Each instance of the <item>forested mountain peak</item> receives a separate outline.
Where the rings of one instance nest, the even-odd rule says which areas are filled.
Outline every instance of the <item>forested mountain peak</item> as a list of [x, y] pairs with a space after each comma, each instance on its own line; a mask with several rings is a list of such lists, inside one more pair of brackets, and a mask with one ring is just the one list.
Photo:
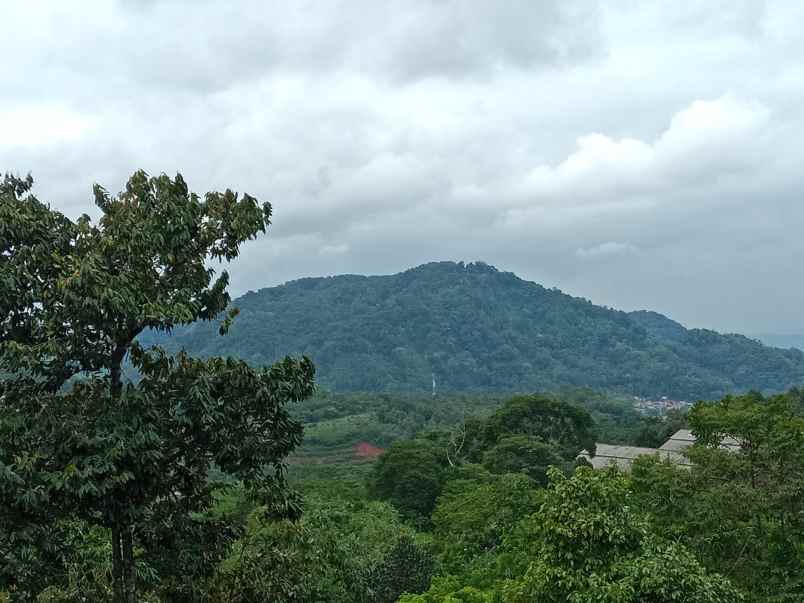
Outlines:
[[781, 390], [804, 381], [804, 354], [798, 351], [774, 349], [739, 335], [722, 335], [710, 330], [690, 329], [658, 313], [646, 311], [628, 313], [596, 305], [586, 300], [531, 282], [482, 262], [432, 262], [392, 275], [373, 276], [345, 275], [301, 279], [246, 294], [233, 303], [242, 310], [227, 336], [218, 337], [216, 325], [199, 323], [175, 333], [165, 344], [171, 349], [185, 348], [201, 355], [235, 355], [256, 364], [268, 364], [287, 353], [311, 355], [321, 384], [340, 391], [429, 391], [435, 378], [437, 391], [522, 391], [549, 390], [564, 386], [592, 386], [638, 395], [693, 399], [755, 388], [771, 391]]
[[662, 338], [676, 339], [683, 339], [687, 332], [687, 330], [684, 326], [660, 313], [646, 310], [629, 312], [629, 316], [632, 320], [652, 334]]

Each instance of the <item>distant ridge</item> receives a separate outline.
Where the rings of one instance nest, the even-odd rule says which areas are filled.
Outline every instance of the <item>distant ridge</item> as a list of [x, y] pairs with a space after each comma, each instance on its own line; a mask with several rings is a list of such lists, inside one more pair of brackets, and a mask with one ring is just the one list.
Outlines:
[[348, 275], [301, 279], [247, 294], [234, 301], [241, 311], [228, 335], [220, 337], [215, 324], [196, 324], [178, 331], [162, 342], [171, 350], [182, 348], [199, 355], [235, 355], [255, 364], [268, 364], [287, 354], [308, 354], [317, 364], [319, 383], [338, 391], [430, 391], [434, 375], [439, 391], [518, 391], [551, 390], [565, 386], [590, 386], [646, 396], [667, 396], [685, 399], [710, 398], [750, 389], [777, 391], [804, 382], [804, 352], [772, 348], [740, 335], [723, 335], [710, 330], [688, 329], [659, 313], [644, 311], [627, 313], [603, 307], [520, 278], [484, 263], [434, 262], [387, 276]]

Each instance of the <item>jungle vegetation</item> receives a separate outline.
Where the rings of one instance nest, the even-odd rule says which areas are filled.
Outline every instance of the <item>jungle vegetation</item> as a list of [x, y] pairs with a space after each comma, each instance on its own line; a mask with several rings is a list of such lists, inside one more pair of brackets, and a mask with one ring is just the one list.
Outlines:
[[234, 302], [241, 313], [226, 337], [218, 337], [216, 322], [200, 322], [177, 329], [171, 338], [147, 332], [141, 337], [175, 351], [185, 349], [198, 356], [236, 356], [255, 366], [270, 364], [288, 353], [310, 356], [317, 368], [318, 383], [336, 392], [432, 393], [434, 380], [437, 393], [465, 392], [518, 393], [556, 390], [565, 387], [585, 387], [653, 398], [663, 396], [692, 401], [755, 389], [768, 393], [781, 392], [804, 380], [804, 351], [769, 347], [747, 337], [701, 329], [689, 329], [655, 312], [621, 312], [527, 281], [483, 263], [436, 262], [393, 275], [371, 277], [352, 275], [302, 279], [243, 295]]
[[[272, 207], [231, 191], [194, 195], [180, 176], [134, 174], [119, 196], [94, 188], [100, 219], [70, 219], [35, 198], [32, 179], [5, 176], [0, 187], [0, 601], [101, 601], [445, 603], [571, 602], [632, 603], [790, 603], [804, 600], [804, 392], [767, 393], [799, 380], [800, 352], [771, 350], [745, 338], [685, 329], [658, 315], [619, 313], [540, 288], [484, 265], [436, 264], [384, 279], [310, 279], [245, 297], [240, 317], [227, 292], [228, 277], [209, 268], [212, 259], [235, 260], [243, 245], [269, 228]], [[642, 456], [628, 473], [593, 469], [577, 455], [601, 442], [656, 446], [681, 426], [696, 434], [688, 468]], [[703, 397], [688, 412], [649, 417], [638, 414], [622, 388], [635, 385], [684, 393], [747, 389], [753, 380], [757, 391]], [[245, 332], [292, 334], [304, 318], [307, 332], [322, 331], [298, 347], [282, 335], [271, 342], [290, 356], [262, 356], [265, 345], [249, 348]], [[288, 294], [298, 318], [274, 305], [255, 322], [250, 300]], [[355, 320], [337, 326], [337, 314], [321, 316], [320, 293], [341, 291], [332, 312], [348, 305]], [[434, 392], [414, 385], [435, 371], [446, 390]], [[315, 388], [314, 347], [318, 345], [324, 383], [337, 388]], [[416, 346], [386, 353], [402, 332]], [[493, 331], [498, 340], [481, 355], [482, 339]], [[201, 344], [181, 351], [171, 346], [196, 337]], [[485, 366], [475, 381], [465, 381], [469, 366]], [[736, 450], [720, 446], [726, 436], [740, 443]], [[371, 346], [366, 324], [383, 346]], [[237, 355], [219, 344], [231, 340]]]

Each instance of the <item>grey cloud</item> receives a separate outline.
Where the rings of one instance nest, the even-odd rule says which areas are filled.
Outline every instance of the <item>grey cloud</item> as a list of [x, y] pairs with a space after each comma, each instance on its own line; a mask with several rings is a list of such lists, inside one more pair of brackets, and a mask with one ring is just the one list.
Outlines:
[[368, 53], [357, 59], [357, 63], [372, 65], [407, 81], [429, 76], [447, 76], [484, 75], [508, 65], [524, 69], [548, 65], [563, 65], [591, 57], [600, 52], [602, 42], [598, 28], [596, 3], [571, 1], [534, 3], [522, 0], [496, 4], [481, 1], [465, 2], [454, 0], [438, 2], [397, 3], [391, 12], [401, 15], [382, 36], [375, 39], [371, 49], [380, 59], [375, 62]]
[[[54, 3], [49, 9], [30, 5], [11, 15], [11, 28], [20, 27], [19, 46], [39, 65], [39, 75], [67, 86], [83, 104], [104, 104], [108, 99], [134, 93], [144, 101], [156, 88], [159, 94], [201, 94], [224, 90], [238, 82], [252, 82], [264, 77], [301, 74], [311, 76], [344, 72], [361, 73], [373, 78], [413, 82], [427, 77], [460, 78], [487, 75], [496, 70], [511, 66], [523, 69], [567, 65], [602, 53], [596, 3], [573, 0], [533, 3], [521, 0], [503, 3], [414, 0], [379, 2], [354, 2], [344, 1], [267, 3], [257, 0], [234, 2], [200, 2], [184, 0], [119, 3], [85, 2], [81, 11]], [[40, 86], [20, 77], [18, 92], [34, 97]]]
[[740, 331], [804, 331], [799, 309], [804, 301], [799, 275], [804, 246], [798, 235], [803, 224], [800, 130], [804, 130], [801, 7], [786, 2], [480, 2], [435, 1], [232, 3], [152, 0], [114, 3], [20, 3], [5, 13], [7, 36], [0, 40], [0, 52], [16, 59], [6, 63], [0, 101], [0, 169], [34, 173], [38, 195], [71, 215], [92, 212], [91, 182], [119, 191], [132, 170], [181, 172], [196, 191], [233, 187], [274, 203], [275, 220], [268, 237], [250, 244], [231, 270], [235, 293], [311, 274], [393, 272], [431, 259], [480, 260], [612, 306], [661, 310], [688, 324]]

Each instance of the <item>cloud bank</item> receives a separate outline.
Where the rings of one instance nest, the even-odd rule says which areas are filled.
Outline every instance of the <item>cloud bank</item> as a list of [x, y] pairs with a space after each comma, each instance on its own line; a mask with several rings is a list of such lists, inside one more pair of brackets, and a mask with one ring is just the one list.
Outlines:
[[0, 104], [0, 169], [34, 173], [39, 196], [71, 215], [93, 211], [90, 188], [93, 181], [118, 191], [133, 170], [181, 172], [195, 191], [233, 187], [274, 203], [275, 222], [268, 237], [249, 245], [231, 270], [235, 293], [314, 274], [394, 272], [431, 259], [483, 260], [520, 275], [617, 308], [656, 308], [687, 324], [747, 332], [804, 332], [804, 286], [799, 276], [804, 247], [797, 233], [804, 217], [801, 168], [804, 95], [804, 36], [799, 27], [804, 10], [788, 2], [605, 3], [566, 1], [489, 3], [452, 1], [235, 3], [180, 0], [129, 1], [113, 3], [18, 3], [7, 9], [0, 49], [7, 58]]

